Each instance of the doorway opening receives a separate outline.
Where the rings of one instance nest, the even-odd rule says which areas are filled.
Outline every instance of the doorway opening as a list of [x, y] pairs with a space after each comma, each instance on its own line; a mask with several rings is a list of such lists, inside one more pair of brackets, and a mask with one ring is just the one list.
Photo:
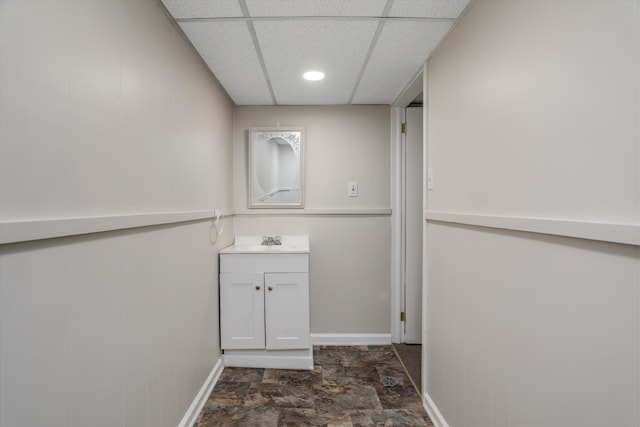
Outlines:
[[403, 153], [403, 190], [404, 208], [402, 213], [404, 250], [403, 282], [404, 306], [404, 342], [408, 344], [422, 344], [422, 258], [423, 204], [423, 118], [423, 108], [421, 103], [409, 105], [405, 110]]
[[393, 275], [392, 340], [399, 356], [417, 388], [420, 390], [422, 385], [423, 301], [422, 289], [423, 284], [424, 182], [424, 133], [423, 129], [424, 115], [423, 73], [419, 73], [392, 107], [392, 125], [394, 130], [392, 135], [393, 177], [392, 254], [393, 258], [392, 269]]

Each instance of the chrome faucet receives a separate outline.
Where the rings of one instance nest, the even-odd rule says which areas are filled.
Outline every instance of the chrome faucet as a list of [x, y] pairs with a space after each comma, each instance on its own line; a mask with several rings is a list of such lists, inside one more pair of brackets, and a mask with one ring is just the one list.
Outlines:
[[281, 245], [281, 236], [263, 236], [261, 245], [271, 246], [276, 245]]

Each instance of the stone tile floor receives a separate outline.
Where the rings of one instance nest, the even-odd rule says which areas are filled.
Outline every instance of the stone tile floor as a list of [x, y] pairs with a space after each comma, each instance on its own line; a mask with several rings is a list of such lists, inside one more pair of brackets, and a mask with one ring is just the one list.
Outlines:
[[[373, 426], [433, 426], [422, 406], [421, 400], [396, 356], [391, 346], [353, 346], [347, 347], [319, 346], [314, 348], [314, 371], [241, 368], [225, 368], [196, 423], [196, 427], [231, 426], [257, 426], [261, 427], [280, 426], [317, 426], [340, 427]], [[398, 385], [385, 386], [381, 382], [386, 377], [397, 378]]]

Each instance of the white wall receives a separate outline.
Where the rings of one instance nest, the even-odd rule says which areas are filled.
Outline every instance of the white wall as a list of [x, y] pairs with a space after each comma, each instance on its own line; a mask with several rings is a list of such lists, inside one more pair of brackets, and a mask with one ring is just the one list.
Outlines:
[[[31, 236], [62, 233], [54, 228], [86, 231], [99, 224], [130, 224], [153, 218], [187, 218], [190, 214], [232, 208], [233, 104], [156, 1], [46, 1], [1, 1], [0, 8], [0, 235], [17, 228], [37, 230]], [[217, 250], [232, 241], [232, 220], [216, 245], [210, 241], [212, 221], [202, 220], [0, 245], [0, 426], [117, 426], [134, 425], [177, 426], [220, 356], [218, 331]]]
[[[426, 401], [440, 425], [459, 426], [640, 426], [639, 368], [640, 250], [638, 243], [640, 220], [640, 126], [640, 3], [636, 1], [503, 1], [477, 0], [428, 62], [428, 167], [433, 170], [435, 188], [427, 193], [427, 237]], [[600, 241], [574, 238], [575, 234], [597, 234]], [[624, 240], [609, 232], [615, 229], [627, 234]], [[535, 232], [553, 230], [564, 237]], [[606, 240], [633, 242], [629, 244], [610, 243]], [[547, 219], [542, 231], [540, 218]]]
[[[310, 267], [311, 331], [317, 334], [390, 334], [390, 112], [387, 106], [331, 106], [327, 107], [237, 107], [234, 146], [234, 201], [237, 214], [234, 222], [236, 235], [309, 234], [311, 249]], [[304, 127], [306, 140], [305, 187], [305, 210], [247, 210], [247, 144], [249, 127], [283, 126]], [[347, 185], [349, 181], [357, 181], [359, 185], [359, 198], [347, 198]]]

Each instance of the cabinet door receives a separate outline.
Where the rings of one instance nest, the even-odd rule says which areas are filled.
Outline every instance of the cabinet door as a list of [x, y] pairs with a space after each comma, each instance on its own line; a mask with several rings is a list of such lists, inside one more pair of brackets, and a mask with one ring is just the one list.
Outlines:
[[309, 286], [308, 273], [266, 273], [264, 278], [266, 287], [265, 298], [266, 349], [290, 349], [309, 348], [310, 344], [309, 317]]
[[264, 300], [264, 284], [263, 273], [220, 273], [220, 307], [221, 345], [223, 349], [265, 349]]

